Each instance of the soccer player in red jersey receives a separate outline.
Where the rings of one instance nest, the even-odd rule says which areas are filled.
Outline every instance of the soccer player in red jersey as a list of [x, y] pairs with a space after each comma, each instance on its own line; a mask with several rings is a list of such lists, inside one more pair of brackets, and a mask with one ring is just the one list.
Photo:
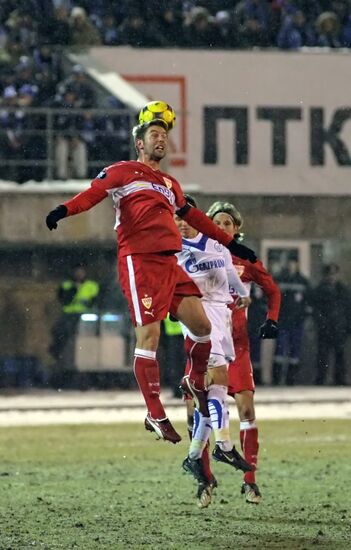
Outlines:
[[[240, 440], [245, 460], [254, 467], [252, 471], [245, 473], [241, 491], [245, 496], [247, 502], [258, 504], [262, 497], [256, 482], [255, 475], [259, 446], [254, 404], [255, 383], [253, 377], [253, 371], [250, 356], [250, 350], [247, 323], [247, 310], [235, 308], [235, 304], [239, 297], [233, 293], [234, 302], [231, 306], [235, 360], [229, 364], [228, 373], [228, 393], [235, 398], [237, 408], [240, 421]], [[250, 285], [254, 283], [261, 287], [268, 300], [268, 309], [266, 321], [260, 328], [260, 337], [264, 339], [273, 339], [277, 337], [279, 312], [280, 308], [281, 296], [279, 288], [261, 262], [250, 263], [238, 257], [234, 253], [232, 257], [233, 262], [244, 285]], [[243, 224], [243, 220], [241, 214], [232, 204], [218, 201], [211, 206], [207, 215], [233, 239], [238, 234]]]
[[156, 118], [150, 122], [136, 126], [133, 130], [134, 141], [138, 157], [137, 161], [124, 161], [113, 164], [103, 169], [92, 182], [90, 187], [51, 211], [45, 220], [49, 230], [56, 229], [58, 220], [86, 211], [110, 195], [113, 200], [116, 213], [116, 228], [118, 247], [118, 270], [121, 287], [127, 300], [136, 335], [136, 345], [134, 363], [134, 372], [148, 410], [145, 422], [146, 429], [155, 432], [159, 437], [177, 444], [181, 439], [168, 419], [160, 399], [160, 377], [156, 355], [160, 334], [160, 322], [169, 312], [186, 325], [189, 331], [185, 344], [186, 352], [193, 366], [189, 380], [190, 390], [199, 403], [207, 403], [206, 398], [202, 398], [205, 388], [204, 381], [211, 344], [210, 339], [211, 326], [200, 302], [200, 293], [196, 285], [177, 264], [175, 253], [180, 251], [182, 247], [180, 235], [173, 218], [175, 211], [200, 231], [225, 245], [232, 252], [254, 262], [256, 257], [252, 250], [239, 244], [219, 228], [201, 211], [187, 204], [178, 181], [160, 170], [160, 163], [167, 153], [168, 145], [168, 124], [162, 120]]

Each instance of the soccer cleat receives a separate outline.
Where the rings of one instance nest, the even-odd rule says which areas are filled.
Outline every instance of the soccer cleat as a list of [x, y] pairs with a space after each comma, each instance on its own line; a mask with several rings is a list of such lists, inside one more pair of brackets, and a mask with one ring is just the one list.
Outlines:
[[207, 483], [199, 483], [198, 488], [197, 494], [198, 502], [198, 507], [202, 509], [202, 508], [206, 508], [210, 505], [212, 500], [213, 486], [211, 483], [205, 482]]
[[188, 375], [182, 378], [180, 385], [180, 387], [183, 392], [185, 396], [191, 396], [195, 402], [195, 406], [204, 416], [208, 417], [209, 415], [207, 397], [208, 392], [204, 389], [197, 389], [190, 379]]
[[155, 432], [159, 439], [163, 439], [171, 442], [175, 444], [181, 441], [181, 437], [175, 430], [170, 422], [167, 418], [160, 420], [156, 420], [151, 417], [150, 414], [147, 414], [144, 423], [146, 431]]
[[223, 451], [217, 443], [212, 453], [213, 457], [216, 461], [231, 465], [236, 469], [245, 472], [252, 471], [253, 467], [248, 463], [246, 461], [235, 448], [235, 446], [233, 446], [232, 450], [228, 451]]
[[188, 455], [183, 462], [182, 467], [185, 472], [192, 474], [195, 479], [201, 484], [209, 484], [205, 474], [201, 458], [195, 459], [191, 459]]
[[259, 504], [261, 500], [262, 496], [257, 485], [254, 483], [246, 483], [244, 482], [241, 487], [241, 494], [244, 494], [247, 503]]
[[194, 478], [198, 481], [198, 491], [197, 489], [198, 507], [201, 508], [207, 508], [211, 502], [213, 489], [218, 485], [213, 475], [212, 481], [208, 481], [205, 474], [201, 458], [195, 459], [191, 459], [188, 455], [182, 463], [182, 467], [185, 472], [192, 474]]

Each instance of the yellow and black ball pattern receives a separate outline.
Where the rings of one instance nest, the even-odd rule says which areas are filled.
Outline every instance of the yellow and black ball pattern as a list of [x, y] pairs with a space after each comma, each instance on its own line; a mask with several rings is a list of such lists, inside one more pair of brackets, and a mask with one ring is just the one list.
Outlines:
[[139, 114], [139, 124], [144, 124], [152, 121], [156, 119], [160, 119], [167, 123], [169, 131], [175, 126], [176, 117], [175, 113], [173, 109], [170, 105], [163, 101], [153, 101], [146, 104]]

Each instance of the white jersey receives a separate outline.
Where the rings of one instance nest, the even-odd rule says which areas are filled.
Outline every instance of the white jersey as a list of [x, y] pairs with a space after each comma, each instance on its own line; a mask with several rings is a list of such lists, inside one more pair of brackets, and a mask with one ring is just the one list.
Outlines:
[[184, 270], [195, 282], [203, 296], [201, 301], [206, 301], [227, 304], [233, 301], [229, 291], [229, 285], [234, 288], [237, 294], [242, 297], [249, 296], [249, 291], [242, 283], [234, 266], [233, 265], [231, 255], [228, 249], [216, 241], [198, 232], [197, 236], [191, 239], [182, 239], [182, 251], [176, 254], [178, 259], [178, 263]]

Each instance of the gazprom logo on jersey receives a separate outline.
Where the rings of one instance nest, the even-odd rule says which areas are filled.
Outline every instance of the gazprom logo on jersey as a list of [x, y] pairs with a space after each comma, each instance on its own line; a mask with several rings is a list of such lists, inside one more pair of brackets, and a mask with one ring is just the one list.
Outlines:
[[225, 267], [225, 263], [224, 259], [213, 260], [205, 262], [197, 263], [195, 263], [193, 258], [188, 258], [190, 259], [186, 261], [185, 266], [187, 272], [192, 273], [196, 273], [200, 271], [208, 271], [214, 269], [219, 269]]
[[165, 196], [171, 205], [174, 205], [175, 201], [175, 197], [173, 192], [169, 189], [161, 185], [160, 185], [153, 183], [152, 182], [152, 186], [155, 191], [159, 192]]

